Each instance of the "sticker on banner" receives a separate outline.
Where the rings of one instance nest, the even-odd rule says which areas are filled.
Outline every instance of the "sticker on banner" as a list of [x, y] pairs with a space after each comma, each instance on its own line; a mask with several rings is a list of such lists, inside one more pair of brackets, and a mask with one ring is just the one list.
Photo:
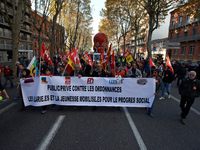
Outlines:
[[71, 83], [71, 78], [69, 77], [65, 77], [65, 85], [70, 85]]
[[146, 85], [147, 84], [147, 80], [145, 79], [139, 79], [138, 81], [137, 79], [137, 84], [142, 85]]
[[119, 78], [115, 80], [109, 80], [109, 84], [123, 84], [123, 80], [125, 79], [121, 79]]
[[41, 83], [48, 83], [47, 78], [45, 77], [41, 77]]
[[88, 78], [87, 80], [87, 84], [93, 84], [94, 83], [94, 79], [92, 78]]

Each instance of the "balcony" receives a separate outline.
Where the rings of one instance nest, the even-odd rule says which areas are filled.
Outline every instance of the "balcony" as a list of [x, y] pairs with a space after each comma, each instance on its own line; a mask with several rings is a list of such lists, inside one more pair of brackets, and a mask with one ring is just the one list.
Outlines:
[[31, 32], [32, 34], [32, 29], [31, 28], [27, 29], [26, 27], [22, 26], [21, 25], [21, 30], [28, 32]]
[[192, 41], [199, 40], [200, 38], [200, 34], [196, 34], [196, 35], [189, 36], [180, 38], [181, 37], [178, 38], [168, 40], [171, 42], [181, 42]]
[[12, 49], [13, 46], [10, 44], [0, 44], [0, 49], [6, 49], [8, 50]]
[[190, 20], [186, 20], [181, 22], [182, 23], [177, 23], [173, 25], [169, 26], [169, 30], [170, 30], [183, 26], [191, 24], [196, 22], [200, 22], [200, 18], [191, 18]]

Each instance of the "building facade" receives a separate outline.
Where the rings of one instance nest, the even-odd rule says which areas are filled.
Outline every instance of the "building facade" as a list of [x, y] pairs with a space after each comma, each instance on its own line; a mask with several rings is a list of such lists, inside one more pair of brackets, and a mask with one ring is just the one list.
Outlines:
[[180, 44], [180, 49], [173, 49], [168, 51], [171, 51], [171, 59], [177, 60], [181, 62], [199, 62], [200, 60], [200, 18], [194, 18], [194, 14], [189, 14], [185, 11], [180, 11], [181, 8], [190, 8], [190, 5], [192, 4], [185, 4], [176, 9], [169, 13], [171, 14], [170, 21], [169, 31], [168, 40], [170, 42], [179, 42]]
[[[24, 20], [23, 25], [22, 23], [19, 37], [19, 58], [22, 57], [24, 57], [31, 58], [33, 54], [32, 47], [32, 31], [31, 8], [31, 3], [26, 6]], [[5, 21], [3, 17], [3, 16], [0, 15], [0, 59], [1, 65], [7, 64], [10, 65], [12, 61], [12, 50], [13, 46], [12, 41], [12, 32], [10, 26]], [[8, 14], [11, 19], [13, 18], [13, 12], [12, 5], [11, 1], [8, 0], [7, 2]], [[1, 2], [0, 5], [1, 10], [4, 12], [5, 7], [4, 2]]]
[[165, 42], [167, 42], [168, 38], [164, 38], [162, 39], [158, 39], [151, 41], [151, 48], [152, 54], [152, 58], [160, 60], [161, 59], [163, 59], [163, 61], [166, 57], [166, 49], [164, 43]]
[[[66, 50], [66, 45], [64, 43], [64, 27], [60, 25], [57, 22], [56, 27], [54, 33], [55, 31], [54, 42], [54, 54], [60, 53], [61, 52], [65, 52]], [[43, 24], [42, 30], [40, 34], [41, 38], [42, 41], [41, 41], [47, 51], [50, 51], [50, 42], [49, 38], [45, 33], [45, 29], [46, 31], [47, 29], [47, 33], [51, 33], [52, 31], [52, 21], [50, 19], [46, 19], [48, 20]], [[38, 37], [39, 35], [37, 30], [34, 25], [32, 25], [33, 31], [33, 47], [34, 55], [37, 56], [39, 55], [39, 46]], [[37, 14], [37, 24], [36, 22], [37, 27], [39, 27], [41, 23], [43, 18], [42, 19], [42, 14], [38, 13]], [[35, 13], [33, 10], [32, 15], [34, 17], [35, 17]], [[45, 28], [46, 25], [46, 29]]]

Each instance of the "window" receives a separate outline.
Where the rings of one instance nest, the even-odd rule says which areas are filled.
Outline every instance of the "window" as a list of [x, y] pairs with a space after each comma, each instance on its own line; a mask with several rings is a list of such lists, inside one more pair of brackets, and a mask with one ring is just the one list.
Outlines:
[[34, 28], [33, 30], [33, 34], [36, 35], [35, 30]]
[[186, 46], [182, 46], [181, 56], [182, 55], [186, 54], [185, 53]]
[[193, 26], [193, 35], [196, 35], [197, 31], [197, 25]]
[[189, 54], [190, 56], [193, 55], [194, 49], [194, 45], [190, 45], [190, 49]]
[[173, 18], [172, 21], [172, 26], [174, 26], [175, 20], [175, 18]]
[[179, 16], [179, 26], [181, 24], [182, 20], [182, 16], [183, 15]]
[[184, 37], [187, 37], [188, 35], [188, 28], [185, 28], [184, 33]]
[[187, 15], [186, 18], [188, 24], [190, 21], [190, 15]]
[[4, 29], [2, 28], [0, 28], [0, 36], [4, 36]]
[[180, 35], [180, 29], [178, 29], [177, 32], [177, 39], [179, 39]]
[[177, 55], [177, 49], [174, 50], [174, 55]]

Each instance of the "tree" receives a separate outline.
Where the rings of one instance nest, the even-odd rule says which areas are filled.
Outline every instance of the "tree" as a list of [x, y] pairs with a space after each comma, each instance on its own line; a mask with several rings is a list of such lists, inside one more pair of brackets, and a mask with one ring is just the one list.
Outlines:
[[131, 27], [131, 31], [134, 36], [134, 52], [133, 56], [135, 59], [135, 55], [137, 50], [137, 41], [139, 36], [141, 35], [143, 36], [146, 29], [147, 15], [147, 14], [143, 7], [139, 4], [138, 0], [127, 0], [127, 8], [126, 6], [125, 10], [127, 13], [130, 19]]
[[119, 26], [116, 23], [116, 21], [111, 21], [113, 20], [104, 17], [100, 22], [99, 27], [99, 32], [101, 32], [107, 35], [109, 42], [115, 42], [115, 41], [117, 42], [118, 50], [118, 55], [120, 52], [120, 44], [121, 34]]
[[64, 8], [63, 11], [65, 15], [63, 18], [63, 19], [65, 22], [66, 34], [67, 34], [65, 39], [67, 39], [67, 46], [70, 51], [77, 45], [81, 45], [84, 47], [78, 48], [84, 50], [87, 46], [84, 46], [85, 45], [80, 43], [87, 43], [91, 44], [89, 37], [91, 36], [92, 30], [90, 26], [92, 22], [92, 17], [91, 13], [90, 0], [72, 0], [71, 3]]
[[[48, 15], [49, 17], [50, 12], [48, 11], [50, 7], [51, 2], [50, 1], [50, 0], [41, 1], [44, 3], [42, 3], [44, 7], [42, 8], [44, 9], [39, 12], [39, 16], [40, 14], [42, 18], [41, 22], [40, 19], [36, 16], [38, 16], [38, 11], [39, 11], [38, 7], [40, 0], [34, 0], [32, 1], [35, 5], [35, 12], [33, 16], [32, 16], [34, 28], [37, 30], [38, 34], [38, 40], [39, 50], [38, 48], [39, 55], [40, 57], [41, 45], [41, 33], [43, 29], [44, 25], [44, 24], [47, 20]], [[41, 13], [42, 11], [42, 15]]]
[[105, 3], [105, 7], [107, 7], [103, 10], [102, 11], [103, 16], [107, 18], [112, 21], [114, 21], [119, 28], [120, 33], [123, 38], [124, 47], [123, 50], [125, 53], [125, 42], [127, 33], [129, 32], [131, 28], [130, 19], [128, 15], [124, 10], [127, 6], [126, 0], [107, 0]]
[[176, 3], [176, 0], [142, 0], [137, 2], [141, 3], [140, 4], [146, 11], [148, 15], [148, 30], [147, 45], [148, 57], [151, 57], [151, 42], [153, 31], [159, 27], [160, 22], [164, 20], [167, 15], [168, 11], [174, 8], [174, 4]]
[[50, 0], [51, 2], [50, 6], [51, 4], [51, 6], [49, 10], [48, 11], [50, 12], [50, 16], [52, 20], [52, 26], [49, 28], [51, 28], [51, 32], [49, 32], [49, 30], [46, 25], [45, 23], [45, 33], [48, 38], [49, 38], [50, 42], [50, 58], [53, 60], [54, 53], [55, 35], [56, 24], [58, 20], [58, 17], [62, 9], [68, 2], [67, 0]]
[[[18, 2], [15, 0], [8, 1], [12, 4], [10, 5], [12, 5], [10, 9], [7, 4], [9, 2], [6, 0], [0, 0], [0, 3], [3, 3], [5, 7], [0, 9], [0, 13], [3, 17], [6, 23], [10, 26], [12, 34], [12, 41], [13, 45], [12, 50], [12, 67], [15, 73], [17, 69], [17, 68], [15, 64], [18, 59], [19, 39], [19, 36], [22, 23], [23, 25], [24, 19], [26, 8], [26, 6], [30, 7], [30, 2], [26, 0], [18, 0]], [[12, 15], [12, 17], [9, 16], [9, 13], [13, 14]]]

